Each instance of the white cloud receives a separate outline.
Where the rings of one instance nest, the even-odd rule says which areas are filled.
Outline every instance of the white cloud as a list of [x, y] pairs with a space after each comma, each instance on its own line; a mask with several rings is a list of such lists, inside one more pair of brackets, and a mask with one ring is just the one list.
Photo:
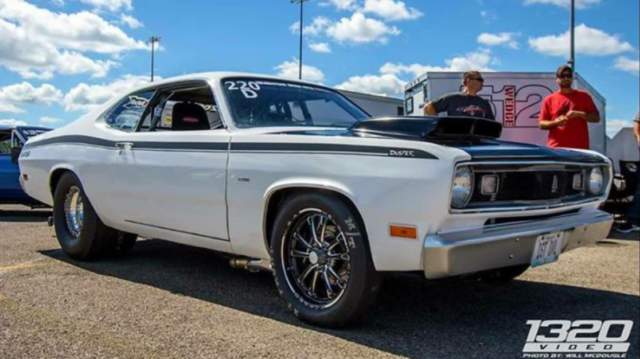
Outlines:
[[620, 70], [629, 72], [633, 74], [638, 75], [640, 74], [640, 61], [638, 60], [633, 60], [627, 57], [622, 56], [616, 59], [614, 66], [614, 68]]
[[411, 75], [415, 78], [427, 72], [461, 72], [473, 70], [488, 72], [496, 71], [488, 66], [495, 60], [488, 51], [479, 51], [445, 60], [446, 66], [437, 66], [417, 64], [405, 65], [401, 63], [385, 63], [380, 69], [381, 74], [406, 75]]
[[320, 5], [323, 6], [333, 6], [338, 9], [341, 10], [355, 10], [358, 8], [356, 0], [328, 0], [325, 2], [321, 2]]
[[88, 73], [95, 77], [103, 77], [116, 63], [110, 60], [93, 60], [77, 52], [61, 50], [46, 41], [42, 41], [31, 36], [21, 28], [13, 24], [0, 19], [0, 64], [5, 66], [10, 70], [18, 73], [25, 78], [50, 79], [55, 72], [63, 74], [75, 74]]
[[136, 29], [139, 28], [144, 27], [144, 24], [140, 21], [132, 16], [124, 14], [121, 14], [120, 21], [123, 24], [125, 24], [132, 29]]
[[76, 0], [78, 1], [90, 5], [99, 10], [107, 10], [113, 12], [117, 12], [123, 10], [132, 10], [133, 8], [131, 0]]
[[374, 75], [370, 74], [362, 76], [353, 76], [336, 87], [340, 89], [369, 93], [387, 96], [400, 97], [404, 94], [404, 85], [409, 81], [427, 72], [459, 72], [471, 70], [476, 70], [488, 72], [493, 70], [489, 66], [495, 59], [488, 50], [479, 50], [479, 51], [445, 60], [446, 66], [435, 66], [419, 64], [405, 65], [401, 63], [386, 63], [379, 69], [380, 75]]
[[413, 20], [422, 17], [423, 13], [414, 8], [408, 8], [404, 2], [391, 0], [365, 0], [364, 6], [361, 11], [365, 13], [369, 13], [377, 15], [388, 21]]
[[[298, 79], [299, 75], [299, 61], [295, 59], [291, 61], [286, 61], [279, 65], [274, 68], [278, 71], [276, 76], [292, 79]], [[321, 83], [324, 79], [324, 74], [319, 68], [312, 66], [303, 64], [302, 71], [302, 79], [308, 81], [317, 82]]]
[[[320, 16], [313, 19], [312, 23], [308, 25], [303, 28], [303, 34], [305, 35], [318, 36], [322, 34], [331, 24], [331, 20], [325, 17]], [[300, 29], [300, 22], [297, 22], [290, 26], [290, 31], [295, 34], [299, 33]]]
[[405, 65], [401, 63], [392, 63], [388, 62], [383, 65], [380, 69], [380, 73], [385, 74], [391, 74], [395, 75], [410, 74], [415, 77], [417, 77], [423, 74], [428, 71], [433, 71], [434, 67], [418, 64]]
[[55, 12], [35, 6], [23, 0], [1, 0], [0, 8], [0, 64], [27, 78], [49, 79], [54, 73], [69, 74], [88, 73], [95, 77], [101, 77], [118, 64], [111, 60], [92, 59], [81, 53], [95, 53], [116, 55], [126, 51], [147, 49], [144, 42], [133, 39], [124, 33], [121, 29], [94, 13], [84, 11], [70, 14]]
[[129, 37], [120, 29], [94, 13], [84, 11], [72, 14], [56, 13], [37, 7], [22, 0], [0, 1], [0, 18], [10, 21], [19, 23], [22, 30], [32, 37], [43, 40], [53, 45], [61, 48], [83, 52], [93, 52], [109, 54], [138, 49], [146, 49], [144, 42], [135, 40]]
[[519, 43], [514, 39], [519, 36], [519, 34], [510, 32], [503, 32], [494, 34], [490, 33], [483, 33], [479, 35], [477, 39], [478, 43], [488, 46], [496, 46], [501, 45], [506, 46], [513, 49], [519, 49]]
[[110, 83], [105, 83], [97, 85], [93, 85], [81, 83], [70, 90], [65, 96], [63, 102], [66, 111], [83, 111], [87, 112], [105, 103], [115, 97], [125, 95], [125, 92], [143, 84], [149, 83], [149, 76], [142, 76], [126, 75]]
[[324, 53], [331, 53], [332, 51], [328, 43], [310, 43], [309, 46], [310, 49], [315, 52]]
[[[616, 54], [634, 50], [633, 46], [628, 42], [624, 42], [616, 35], [611, 35], [601, 30], [589, 27], [584, 24], [581, 24], [575, 28], [576, 52], [587, 55], [599, 56]], [[531, 48], [538, 52], [549, 55], [556, 56], [568, 56], [570, 49], [570, 33], [568, 31], [559, 35], [552, 35], [529, 39], [529, 44]]]
[[0, 102], [0, 112], [22, 113], [26, 112], [22, 109], [12, 104], [8, 103]]
[[378, 95], [396, 97], [400, 97], [403, 93], [403, 89], [406, 82], [400, 79], [396, 75], [390, 74], [384, 74], [380, 75], [375, 75], [355, 76], [351, 77], [346, 81], [336, 86], [336, 88], [345, 90], [368, 93]]
[[10, 85], [0, 88], [0, 112], [9, 112], [20, 113], [25, 111], [17, 105], [31, 104], [40, 105], [50, 105], [61, 100], [62, 98], [62, 92], [50, 84], [44, 84], [39, 87], [35, 87], [31, 84], [27, 82], [22, 82], [22, 83]]
[[61, 122], [65, 121], [59, 118], [49, 117], [45, 116], [40, 118], [40, 124], [49, 125], [53, 125], [63, 123]]
[[353, 14], [351, 18], [343, 18], [338, 22], [331, 25], [326, 31], [328, 36], [339, 42], [344, 43], [361, 44], [374, 42], [378, 42], [385, 44], [388, 40], [388, 36], [396, 36], [400, 34], [400, 30], [395, 27], [390, 27], [383, 22], [378, 20], [368, 18], [363, 14], [358, 12]]
[[490, 51], [481, 49], [481, 50], [469, 53], [463, 56], [458, 56], [444, 61], [448, 65], [439, 71], [452, 71], [457, 72], [474, 70], [488, 72], [496, 71], [490, 67], [490, 65], [498, 62], [498, 59], [492, 56]]
[[0, 125], [19, 126], [24, 126], [28, 124], [24, 121], [13, 119], [0, 119]]
[[609, 138], [613, 138], [621, 129], [628, 127], [632, 127], [633, 125], [632, 120], [609, 119], [607, 119], [606, 122], [606, 133]]
[[[525, 0], [525, 4], [528, 5], [537, 3], [542, 4], [549, 4], [569, 8], [572, 0]], [[601, 0], [576, 0], [576, 8], [583, 9], [595, 4], [600, 3]]]

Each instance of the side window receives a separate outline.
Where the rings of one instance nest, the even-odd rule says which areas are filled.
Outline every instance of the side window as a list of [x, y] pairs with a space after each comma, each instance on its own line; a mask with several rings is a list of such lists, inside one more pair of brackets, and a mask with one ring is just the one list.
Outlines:
[[[161, 111], [154, 109], [157, 117], [152, 121], [151, 116], [147, 116], [144, 120], [140, 129], [141, 132], [152, 131], [200, 131], [224, 128], [209, 86], [179, 90], [165, 93], [169, 95]], [[156, 125], [151, 125], [154, 120]]]
[[14, 133], [12, 137], [11, 146], [13, 148], [18, 147], [22, 147], [23, 145], [23, 144], [19, 137], [18, 137], [17, 133]]
[[0, 155], [4, 155], [12, 153], [11, 152], [11, 132], [0, 132]]
[[410, 97], [405, 100], [405, 105], [406, 113], [408, 114], [412, 114], [414, 110], [413, 105], [414, 105], [413, 101], [413, 97]]
[[134, 130], [146, 108], [155, 91], [147, 91], [129, 95], [119, 102], [104, 118], [105, 122], [109, 127], [120, 130], [129, 132]]

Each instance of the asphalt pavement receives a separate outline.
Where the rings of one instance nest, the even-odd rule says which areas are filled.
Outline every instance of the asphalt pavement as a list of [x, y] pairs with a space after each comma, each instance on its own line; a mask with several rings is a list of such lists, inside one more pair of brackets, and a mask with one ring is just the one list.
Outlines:
[[127, 257], [93, 262], [80, 262], [69, 259], [60, 249], [52, 229], [46, 222], [51, 213], [46, 210], [31, 211], [21, 206], [0, 206], [0, 358], [388, 358], [521, 358], [528, 331], [527, 320], [570, 319], [625, 319], [634, 321], [629, 358], [638, 358], [640, 290], [639, 241], [636, 235], [614, 236], [591, 247], [578, 249], [562, 256], [559, 262], [530, 270], [516, 280], [505, 285], [443, 281], [429, 282], [414, 274], [391, 274], [386, 277], [382, 293], [373, 311], [358, 327], [342, 330], [319, 329], [300, 322], [287, 311], [269, 273], [252, 273], [230, 268], [224, 256], [213, 252], [157, 240], [141, 240]]

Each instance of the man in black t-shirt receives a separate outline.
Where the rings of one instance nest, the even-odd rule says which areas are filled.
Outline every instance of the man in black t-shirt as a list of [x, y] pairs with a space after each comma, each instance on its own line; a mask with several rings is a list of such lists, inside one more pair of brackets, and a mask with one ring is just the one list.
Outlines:
[[477, 117], [487, 119], [496, 120], [490, 103], [478, 95], [483, 86], [484, 80], [479, 71], [468, 71], [463, 74], [463, 82], [464, 88], [463, 92], [447, 94], [434, 101], [429, 102], [424, 108], [425, 115], [430, 116], [437, 116], [438, 113], [445, 112], [447, 116]]

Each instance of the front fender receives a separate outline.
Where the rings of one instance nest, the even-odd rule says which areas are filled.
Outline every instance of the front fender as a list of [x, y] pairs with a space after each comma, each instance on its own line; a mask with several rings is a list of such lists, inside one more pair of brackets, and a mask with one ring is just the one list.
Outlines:
[[[328, 191], [342, 195], [357, 207], [352, 191], [344, 184], [333, 180], [314, 178], [295, 177], [279, 180], [268, 187], [263, 197], [263, 240], [266, 250], [268, 251], [270, 247], [269, 240], [269, 229], [270, 225], [268, 217], [269, 213], [269, 206], [271, 205], [271, 201], [275, 194], [285, 190], [296, 189], [318, 189]], [[364, 223], [366, 231], [366, 222], [365, 225]]]

